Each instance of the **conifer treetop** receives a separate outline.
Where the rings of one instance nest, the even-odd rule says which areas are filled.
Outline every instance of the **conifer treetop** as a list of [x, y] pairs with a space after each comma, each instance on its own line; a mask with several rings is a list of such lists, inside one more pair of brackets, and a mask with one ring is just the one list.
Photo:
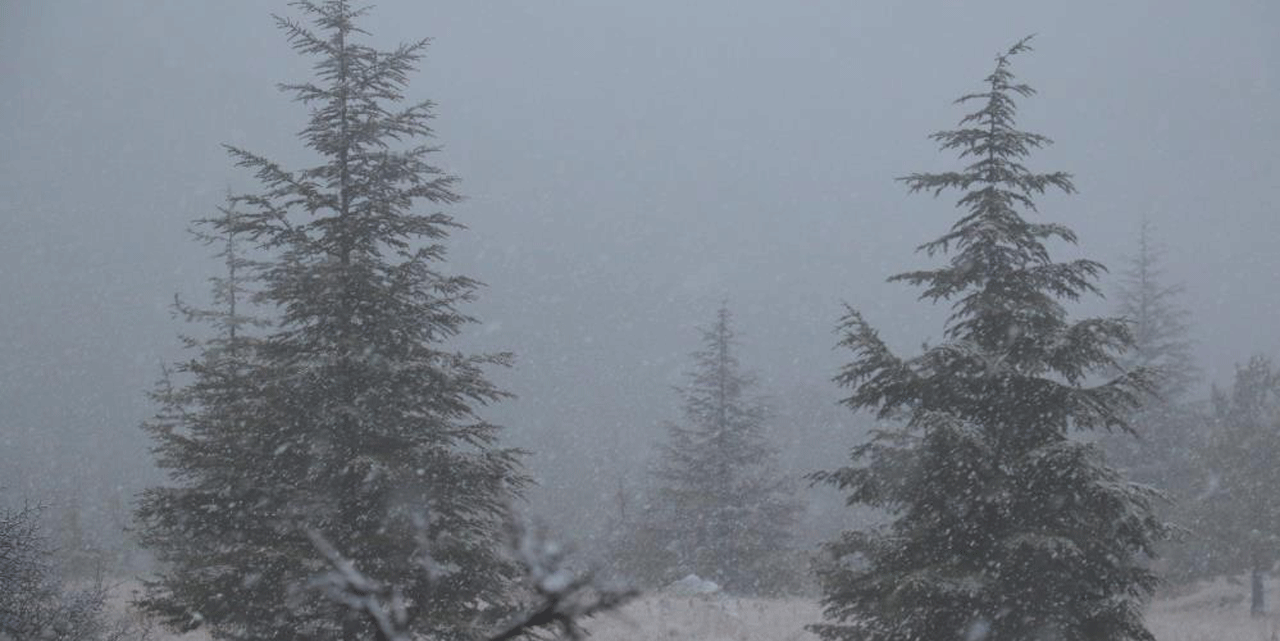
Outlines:
[[[1011, 57], [1030, 50], [1029, 36], [997, 56], [995, 70], [985, 78], [986, 91], [963, 95], [956, 104], [980, 103], [980, 107], [962, 118], [957, 129], [938, 132], [931, 136], [944, 152], [953, 150], [968, 163], [958, 171], [910, 174], [899, 179], [913, 192], [961, 191], [956, 205], [964, 212], [947, 233], [916, 248], [927, 255], [950, 255], [944, 267], [900, 273], [889, 279], [923, 287], [921, 300], [950, 302], [952, 309], [944, 334], [946, 341], [907, 361], [894, 356], [856, 310], [849, 309], [840, 327], [844, 334], [841, 344], [861, 356], [839, 373], [837, 381], [858, 390], [845, 402], [852, 406], [876, 408], [884, 416], [922, 401], [927, 409], [949, 411], [967, 419], [991, 415], [976, 389], [960, 392], [966, 380], [981, 388], [981, 379], [1014, 377], [1022, 383], [1027, 405], [1042, 404], [1070, 409], [1055, 421], [1065, 430], [1068, 416], [1076, 427], [1126, 428], [1116, 408], [1133, 404], [1150, 373], [1136, 370], [1091, 390], [1081, 388], [1091, 375], [1114, 371], [1116, 358], [1132, 340], [1127, 327], [1119, 319], [1093, 318], [1070, 322], [1063, 301], [1077, 301], [1083, 294], [1102, 295], [1095, 281], [1106, 269], [1100, 262], [1084, 259], [1055, 263], [1046, 244], [1055, 240], [1075, 244], [1076, 234], [1062, 224], [1030, 222], [1022, 214], [1037, 212], [1034, 198], [1052, 188], [1068, 194], [1076, 191], [1067, 172], [1035, 173], [1022, 162], [1026, 155], [1051, 143], [1049, 137], [1016, 129], [1017, 98], [1035, 94], [1031, 86], [1018, 82], [1010, 69]], [[921, 386], [932, 391], [921, 395]]]
[[[463, 226], [444, 213], [416, 214], [411, 211], [417, 199], [444, 205], [462, 200], [454, 190], [458, 178], [429, 163], [427, 157], [441, 148], [422, 141], [435, 137], [430, 123], [435, 105], [430, 99], [407, 104], [404, 90], [431, 40], [424, 38], [383, 52], [357, 40], [368, 33], [355, 24], [368, 10], [341, 0], [319, 3], [304, 1], [290, 3], [312, 17], [313, 28], [286, 17], [274, 17], [296, 52], [316, 57], [314, 81], [277, 85], [311, 108], [308, 124], [299, 134], [305, 145], [325, 159], [321, 165], [290, 172], [276, 163], [238, 147], [226, 146], [239, 166], [252, 169], [268, 191], [239, 198], [259, 208], [262, 214], [243, 223], [254, 239], [277, 245], [305, 238], [346, 262], [362, 252], [375, 257], [388, 248], [406, 258], [443, 259], [443, 248], [437, 244], [411, 252], [415, 238], [443, 239], [450, 229]], [[307, 226], [290, 225], [286, 212], [297, 208], [318, 217]]]
[[[761, 594], [787, 583], [778, 569], [791, 538], [790, 528], [798, 511], [790, 481], [776, 469], [777, 450], [767, 437], [767, 425], [772, 413], [765, 400], [754, 394], [755, 376], [742, 368], [735, 354], [737, 344], [727, 304], [721, 304], [713, 324], [701, 329], [701, 347], [692, 353], [687, 385], [675, 389], [681, 398], [682, 421], [667, 423], [668, 439], [659, 446], [660, 457], [652, 471], [657, 487], [639, 527], [640, 538], [657, 544], [641, 563], [649, 567], [640, 570], [666, 582], [692, 573], [714, 581], [732, 593]], [[635, 550], [628, 549], [626, 558], [636, 559]]]
[[1198, 376], [1198, 369], [1191, 354], [1193, 342], [1187, 338], [1190, 313], [1176, 301], [1186, 292], [1183, 283], [1169, 283], [1162, 262], [1165, 249], [1158, 241], [1154, 224], [1145, 216], [1139, 224], [1138, 251], [1128, 258], [1114, 293], [1117, 302], [1116, 311], [1130, 322], [1134, 340], [1134, 348], [1121, 363], [1124, 369], [1149, 368], [1157, 375], [1159, 396], [1166, 400], [1172, 400], [1185, 394]]

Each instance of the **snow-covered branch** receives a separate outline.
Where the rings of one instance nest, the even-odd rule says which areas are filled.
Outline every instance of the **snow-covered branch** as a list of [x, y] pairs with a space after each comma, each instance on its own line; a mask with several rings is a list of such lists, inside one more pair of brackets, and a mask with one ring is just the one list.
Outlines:
[[[548, 628], [554, 628], [565, 637], [577, 640], [585, 636], [581, 621], [600, 613], [616, 609], [637, 595], [637, 591], [625, 586], [609, 584], [601, 580], [595, 570], [576, 572], [568, 566], [567, 552], [564, 547], [542, 536], [533, 527], [513, 522], [510, 527], [512, 536], [512, 552], [524, 571], [529, 590], [538, 598], [537, 603], [488, 637], [488, 641], [508, 641]], [[406, 603], [399, 591], [364, 574], [316, 530], [308, 530], [307, 535], [329, 565], [329, 571], [315, 579], [313, 586], [357, 614], [373, 626], [378, 641], [409, 641], [413, 638]], [[430, 568], [423, 564], [432, 581], [437, 580]]]

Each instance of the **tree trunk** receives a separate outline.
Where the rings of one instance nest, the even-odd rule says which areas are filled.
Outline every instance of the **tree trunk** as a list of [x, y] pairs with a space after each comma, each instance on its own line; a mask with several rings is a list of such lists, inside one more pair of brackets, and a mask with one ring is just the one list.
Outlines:
[[[361, 637], [362, 627], [361, 622], [353, 612], [344, 612], [341, 627], [341, 637], [342, 641], [359, 641]], [[373, 626], [376, 630], [377, 626]]]
[[1264, 576], [1263, 570], [1259, 566], [1255, 566], [1252, 572], [1252, 588], [1251, 615], [1256, 617], [1264, 615], [1266, 611], [1265, 605]]

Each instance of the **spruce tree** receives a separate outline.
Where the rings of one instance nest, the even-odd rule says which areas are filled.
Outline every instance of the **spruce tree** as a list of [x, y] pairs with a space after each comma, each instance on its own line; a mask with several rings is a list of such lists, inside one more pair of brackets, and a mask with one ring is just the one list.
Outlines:
[[667, 424], [668, 435], [653, 473], [656, 486], [637, 539], [644, 549], [664, 551], [663, 579], [677, 578], [691, 573], [716, 582], [730, 593], [757, 594], [784, 587], [780, 561], [785, 556], [798, 509], [791, 485], [776, 469], [776, 452], [765, 433], [770, 414], [766, 404], [752, 393], [756, 380], [752, 374], [743, 370], [735, 354], [736, 342], [729, 310], [722, 305], [713, 324], [702, 331], [702, 348], [692, 353], [693, 366], [688, 373], [688, 384], [678, 389], [684, 421]]
[[1232, 387], [1226, 391], [1215, 388], [1212, 395], [1212, 431], [1206, 458], [1211, 484], [1195, 506], [1196, 516], [1192, 530], [1205, 544], [1199, 553], [1211, 572], [1232, 575], [1247, 571], [1251, 576], [1251, 613], [1256, 616], [1266, 612], [1264, 579], [1280, 555], [1280, 498], [1275, 491], [1280, 485], [1280, 468], [1275, 464], [1280, 456], [1280, 373], [1269, 359], [1256, 355], [1245, 365], [1237, 368]]
[[1189, 392], [1198, 375], [1191, 349], [1188, 320], [1189, 313], [1178, 301], [1185, 291], [1182, 283], [1168, 283], [1163, 264], [1164, 249], [1155, 237], [1154, 225], [1144, 218], [1139, 229], [1137, 252], [1129, 258], [1113, 296], [1116, 301], [1115, 312], [1130, 322], [1134, 345], [1118, 360], [1122, 369], [1129, 370], [1144, 368], [1151, 370], [1154, 376], [1156, 397], [1168, 403], [1176, 402]]
[[1023, 214], [1036, 212], [1034, 198], [1049, 189], [1075, 191], [1068, 173], [1032, 173], [1022, 160], [1050, 139], [1015, 129], [1016, 99], [1034, 94], [1009, 70], [1012, 57], [1030, 49], [1025, 39], [998, 56], [983, 91], [961, 97], [957, 103], [979, 105], [956, 129], [932, 135], [943, 150], [955, 150], [966, 165], [957, 171], [913, 174], [901, 179], [912, 192], [959, 191], [960, 218], [945, 235], [919, 248], [928, 255], [950, 255], [945, 266], [891, 277], [923, 288], [922, 300], [950, 302], [952, 311], [940, 342], [907, 359], [894, 354], [858, 312], [850, 308], [841, 325], [842, 343], [855, 357], [836, 378], [852, 392], [843, 402], [853, 409], [870, 409], [883, 420], [902, 419], [854, 450], [851, 466], [814, 476], [849, 491], [849, 502], [882, 508], [890, 519], [880, 527], [848, 532], [826, 547], [830, 560], [820, 571], [827, 623], [811, 626], [823, 639], [875, 641], [1060, 639], [1066, 641], [1152, 638], [1142, 619], [1142, 604], [1158, 582], [1144, 561], [1167, 530], [1152, 514], [1152, 492], [1127, 482], [1104, 463], [1097, 447], [1072, 437], [1073, 430], [1126, 429], [1125, 418], [1150, 385], [1142, 369], [1103, 381], [1132, 340], [1124, 320], [1103, 318], [1069, 321], [1063, 302], [1099, 292], [1094, 282], [1105, 267], [1091, 260], [1053, 261], [1046, 242], [1076, 242], [1075, 234], [1060, 224], [1027, 221]]
[[140, 604], [175, 628], [207, 624], [214, 637], [229, 639], [369, 638], [375, 634], [368, 621], [306, 586], [327, 566], [309, 535], [321, 535], [367, 577], [392, 591], [406, 610], [408, 631], [441, 639], [471, 639], [509, 611], [511, 582], [518, 568], [501, 550], [507, 504], [524, 483], [518, 452], [498, 446], [499, 428], [478, 417], [479, 408], [506, 395], [486, 378], [485, 367], [508, 363], [507, 355], [468, 355], [449, 348], [448, 342], [474, 320], [461, 310], [480, 284], [443, 268], [446, 237], [461, 225], [445, 213], [421, 209], [456, 202], [455, 179], [431, 163], [431, 102], [408, 102], [403, 91], [423, 52], [425, 39], [382, 52], [362, 43], [361, 10], [342, 0], [293, 3], [311, 22], [276, 18], [295, 50], [316, 59], [314, 80], [283, 86], [311, 111], [300, 138], [319, 161], [294, 171], [244, 149], [228, 148], [239, 166], [253, 170], [262, 190], [237, 196], [238, 214], [212, 224], [221, 235], [250, 242], [257, 261], [249, 273], [255, 300], [272, 324], [250, 343], [237, 332], [236, 314], [227, 307], [208, 320], [223, 330], [214, 343], [193, 345], [198, 355], [179, 369], [183, 379], [159, 392], [161, 414], [149, 428], [157, 437], [156, 454], [174, 482], [148, 492], [139, 511], [146, 543], [164, 564]]
[[[1132, 480], [1152, 485], [1167, 493], [1172, 500], [1160, 506], [1161, 513], [1182, 524], [1193, 518], [1194, 502], [1204, 491], [1204, 462], [1200, 458], [1206, 444], [1203, 416], [1186, 398], [1198, 375], [1188, 336], [1188, 312], [1180, 304], [1184, 286], [1168, 282], [1163, 263], [1164, 249], [1158, 241], [1152, 224], [1145, 218], [1140, 225], [1135, 254], [1129, 257], [1112, 294], [1115, 313], [1129, 322], [1134, 341], [1132, 348], [1118, 359], [1119, 371], [1150, 370], [1154, 386], [1128, 418], [1136, 438], [1125, 432], [1106, 434], [1099, 440], [1110, 462]], [[1170, 575], [1185, 578], [1197, 572], [1199, 549], [1195, 539], [1187, 539], [1164, 550]]]
[[245, 456], [264, 434], [257, 423], [262, 404], [257, 373], [260, 339], [257, 335], [268, 324], [248, 313], [252, 296], [250, 271], [255, 265], [247, 259], [234, 231], [238, 220], [231, 195], [218, 216], [198, 220], [192, 233], [201, 243], [214, 247], [226, 273], [209, 279], [211, 307], [196, 307], [175, 296], [174, 312], [194, 329], [180, 338], [190, 357], [169, 367], [151, 396], [159, 410], [142, 428], [153, 438], [157, 465], [169, 474], [172, 484], [145, 489], [137, 502], [138, 540], [162, 564], [157, 576], [143, 582], [147, 592], [138, 604], [176, 630], [194, 629], [207, 621], [221, 624], [240, 616], [243, 633], [225, 638], [244, 638], [254, 617], [269, 617], [273, 585], [246, 579], [243, 564], [262, 559], [266, 549], [246, 533], [251, 528], [260, 528], [259, 537], [266, 537], [268, 522], [259, 514], [258, 503], [267, 496], [245, 469]]
[[1156, 241], [1151, 224], [1145, 218], [1140, 228], [1137, 251], [1130, 259], [1114, 293], [1116, 313], [1129, 322], [1134, 341], [1133, 347], [1118, 360], [1120, 371], [1149, 370], [1153, 375], [1153, 389], [1130, 418], [1136, 439], [1124, 434], [1111, 435], [1101, 439], [1110, 460], [1135, 480], [1166, 489], [1175, 497], [1186, 497], [1194, 492], [1196, 468], [1186, 453], [1198, 449], [1198, 422], [1184, 400], [1197, 375], [1188, 337], [1187, 311], [1177, 303], [1184, 290], [1181, 285], [1167, 283], [1162, 264], [1162, 249]]

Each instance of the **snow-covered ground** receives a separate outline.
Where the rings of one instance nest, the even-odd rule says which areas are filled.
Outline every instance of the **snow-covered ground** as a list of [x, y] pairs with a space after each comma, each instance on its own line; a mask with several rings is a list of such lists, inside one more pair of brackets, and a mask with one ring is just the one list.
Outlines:
[[[799, 600], [756, 600], [703, 597], [681, 598], [658, 595], [639, 600], [617, 616], [607, 616], [591, 623], [592, 638], [601, 641], [782, 641], [817, 640], [816, 636], [803, 631], [804, 625], [820, 620], [820, 609], [814, 602]], [[1185, 596], [1156, 600], [1149, 609], [1148, 624], [1159, 641], [1275, 641], [1280, 638], [1280, 616], [1273, 615], [1256, 619], [1250, 617], [1246, 586], [1216, 582]], [[1280, 593], [1271, 595], [1273, 608], [1280, 608]]]
[[809, 640], [818, 638], [803, 630], [806, 624], [820, 620], [820, 609], [815, 602], [789, 599], [784, 600], [740, 599], [711, 596], [672, 596], [659, 594], [636, 600], [617, 614], [607, 614], [585, 624], [593, 640], [600, 641], [698, 640], [703, 641], [778, 641]]
[[[804, 631], [805, 624], [820, 621], [820, 608], [815, 602], [798, 599], [738, 599], [708, 595], [680, 596], [658, 593], [635, 601], [619, 612], [601, 616], [586, 623], [594, 641], [814, 641], [817, 637]], [[1280, 638], [1280, 615], [1251, 618], [1248, 611], [1248, 585], [1217, 581], [1181, 595], [1159, 599], [1151, 606], [1148, 622], [1158, 641], [1275, 641]], [[181, 641], [206, 641], [208, 637], [198, 632], [182, 636]], [[1280, 609], [1280, 591], [1268, 594], [1273, 609]], [[168, 641], [173, 637], [160, 633], [155, 636], [156, 641]]]
[[1152, 604], [1148, 617], [1149, 626], [1159, 641], [1275, 641], [1280, 638], [1280, 596], [1273, 581], [1268, 582], [1268, 605], [1272, 613], [1264, 617], [1252, 618], [1249, 613], [1249, 588], [1247, 580], [1238, 582], [1218, 581], [1200, 584], [1195, 590], [1187, 590], [1185, 594], [1159, 599]]

